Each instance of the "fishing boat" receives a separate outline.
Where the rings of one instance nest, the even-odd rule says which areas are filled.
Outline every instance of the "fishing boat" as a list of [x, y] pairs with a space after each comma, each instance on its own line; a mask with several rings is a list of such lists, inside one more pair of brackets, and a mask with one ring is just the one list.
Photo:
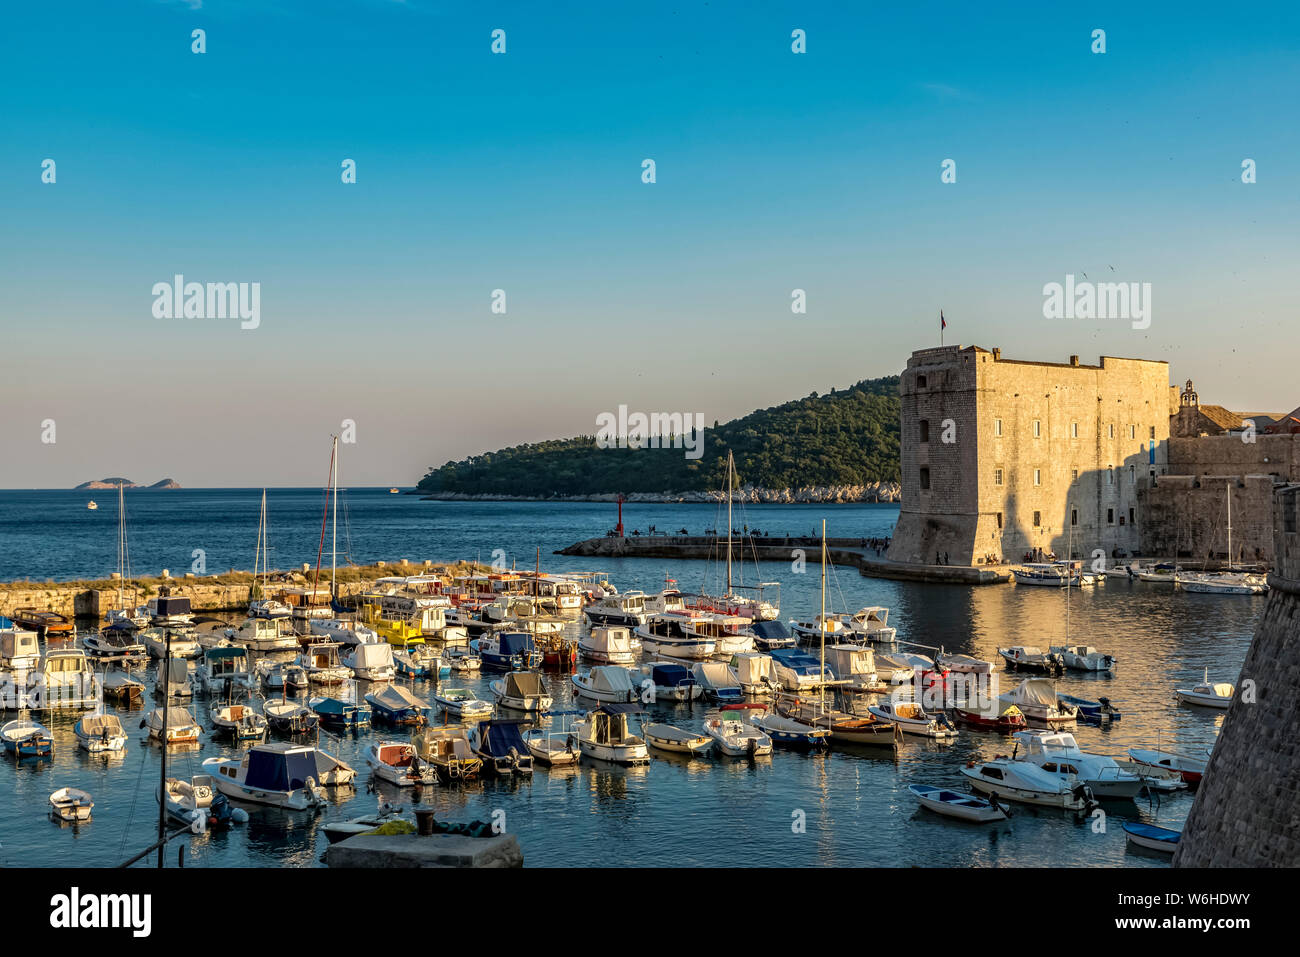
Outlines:
[[1053, 587], [1065, 587], [1069, 581], [1069, 577], [1065, 568], [1054, 563], [1028, 563], [1011, 568], [1014, 579], [1018, 585], [1029, 585]]
[[1061, 707], [1070, 706], [1078, 711], [1077, 720], [1090, 725], [1101, 725], [1112, 720], [1118, 720], [1122, 718], [1122, 713], [1113, 706], [1109, 698], [1102, 696], [1095, 700], [1058, 692], [1058, 702]]
[[1208, 759], [1157, 748], [1153, 749], [1129, 748], [1127, 753], [1133, 762], [1152, 768], [1176, 772], [1187, 785], [1194, 787], [1200, 783], [1208, 763]]
[[695, 756], [707, 753], [713, 747], [713, 738], [707, 735], [692, 732], [670, 725], [659, 723], [650, 723], [643, 728], [644, 738], [648, 746], [662, 751]]
[[447, 714], [468, 719], [483, 718], [490, 717], [493, 711], [493, 703], [475, 698], [472, 692], [462, 688], [440, 688], [433, 691], [431, 696], [436, 705]]
[[704, 723], [704, 732], [712, 739], [714, 747], [720, 754], [727, 756], [744, 756], [753, 757], [770, 755], [773, 749], [773, 740], [768, 734], [744, 720], [741, 712], [718, 712], [706, 716]]
[[1073, 730], [1077, 725], [1079, 714], [1074, 706], [1060, 701], [1053, 682], [1047, 678], [1029, 678], [1023, 680], [1016, 688], [999, 696], [1002, 707], [1014, 705], [1021, 711], [1029, 722], [1041, 724], [1056, 730]]
[[52, 756], [53, 751], [53, 741], [49, 731], [39, 723], [26, 719], [17, 719], [0, 726], [0, 738], [7, 753], [18, 759]]
[[986, 823], [1004, 820], [1009, 816], [1009, 812], [996, 803], [995, 799], [991, 801], [985, 801], [967, 794], [925, 784], [911, 784], [906, 788], [918, 801], [924, 807], [936, 813], [961, 820], [978, 823]]
[[226, 735], [238, 742], [254, 740], [259, 741], [266, 737], [269, 725], [267, 718], [246, 704], [229, 704], [224, 706], [213, 707], [210, 713], [211, 721], [216, 732]]
[[1173, 854], [1176, 850], [1182, 832], [1140, 822], [1127, 821], [1122, 824], [1127, 842], [1139, 847], [1165, 854]]
[[783, 688], [790, 691], [805, 692], [814, 690], [836, 680], [834, 672], [817, 658], [797, 649], [777, 649], [770, 652], [778, 678]]
[[257, 679], [249, 669], [247, 649], [241, 647], [229, 645], [208, 648], [204, 652], [203, 658], [196, 670], [196, 676], [203, 691], [209, 694], [219, 694], [228, 697], [234, 693], [253, 690]]
[[211, 775], [199, 774], [189, 780], [169, 777], [155, 792], [156, 798], [160, 800], [167, 816], [175, 822], [189, 826], [194, 833], [203, 833], [209, 829], [248, 821], [248, 813], [243, 809], [233, 807], [226, 796], [219, 791]]
[[436, 779], [435, 767], [426, 764], [420, 760], [412, 744], [399, 741], [382, 741], [370, 745], [366, 752], [366, 760], [375, 777], [401, 787], [433, 784]]
[[622, 703], [634, 702], [638, 700], [639, 692], [626, 668], [615, 665], [593, 666], [588, 672], [574, 674], [571, 679], [575, 694], [599, 701]]
[[283, 697], [266, 701], [263, 706], [263, 713], [270, 728], [280, 734], [293, 735], [307, 733], [315, 730], [319, 723], [319, 716], [301, 704], [287, 700]]
[[1010, 733], [1027, 728], [1027, 720], [1016, 705], [1003, 705], [998, 701], [971, 701], [958, 705], [955, 710], [955, 716], [959, 722], [981, 729]]
[[651, 654], [660, 654], [679, 660], [705, 660], [711, 658], [717, 650], [717, 642], [714, 637], [700, 633], [691, 626], [692, 615], [688, 613], [667, 613], [649, 617], [645, 623], [636, 627], [633, 633], [644, 651]]
[[423, 728], [412, 735], [411, 742], [421, 762], [432, 767], [442, 784], [477, 779], [482, 768], [482, 759], [475, 755], [469, 741], [467, 730], [462, 724]]
[[100, 687], [98, 679], [84, 651], [79, 648], [49, 648], [47, 642], [47, 650], [37, 667], [28, 677], [26, 707], [33, 710], [88, 709], [98, 707], [100, 700]]
[[[539, 673], [528, 671], [511, 671], [502, 678], [491, 681], [489, 687], [497, 704], [501, 707], [517, 711], [530, 712], [539, 712], [549, 710], [554, 700], [547, 692]], [[626, 679], [626, 670], [618, 669], [622, 674]]]
[[72, 638], [75, 632], [73, 624], [68, 616], [49, 610], [43, 610], [28, 606], [16, 608], [9, 616], [17, 627], [37, 634], [38, 638], [48, 641], [58, 641]]
[[393, 680], [396, 675], [393, 647], [386, 643], [355, 644], [341, 662], [357, 677], [373, 683]]
[[392, 725], [403, 726], [422, 726], [428, 723], [428, 714], [432, 710], [431, 705], [400, 685], [392, 684], [378, 690], [365, 694], [364, 699], [373, 709], [374, 718]]
[[576, 734], [573, 730], [534, 728], [525, 732], [524, 739], [530, 753], [536, 762], [552, 767], [572, 766], [577, 764], [581, 753]]
[[744, 696], [738, 677], [726, 663], [718, 661], [697, 662], [692, 669], [692, 675], [703, 690], [706, 698], [717, 702], [728, 703], [741, 701]]
[[1111, 757], [1081, 751], [1074, 736], [1068, 733], [1044, 731], [1021, 731], [1014, 734], [1016, 745], [1011, 758], [1029, 762], [1063, 779], [1077, 780], [1087, 785], [1098, 799], [1130, 799], [1135, 797], [1145, 788], [1141, 777], [1122, 767]]
[[281, 743], [254, 744], [241, 758], [207, 758], [202, 764], [220, 792], [234, 799], [296, 811], [321, 809], [326, 801], [325, 792], [318, 782], [319, 772], [316, 749], [310, 746]]
[[170, 656], [174, 658], [190, 659], [197, 658], [203, 653], [203, 647], [191, 631], [177, 628], [151, 627], [142, 632], [139, 638], [151, 658], [161, 659], [165, 657], [170, 642]]
[[776, 620], [755, 620], [749, 625], [748, 632], [753, 638], [755, 648], [762, 652], [769, 652], [777, 648], [794, 648], [797, 644], [797, 638], [783, 621]]
[[481, 659], [482, 667], [504, 671], [515, 671], [534, 670], [541, 667], [544, 655], [537, 647], [532, 635], [524, 632], [500, 632], [495, 634], [485, 636], [470, 645]]
[[311, 697], [308, 703], [309, 707], [319, 718], [323, 726], [339, 729], [355, 729], [369, 726], [372, 721], [372, 709], [365, 705], [334, 697]]
[[263, 659], [257, 663], [255, 671], [262, 684], [269, 690], [285, 693], [299, 693], [308, 689], [309, 683], [306, 670], [295, 662], [279, 662]]
[[630, 628], [637, 628], [645, 624], [647, 619], [646, 596], [642, 591], [631, 590], [621, 595], [617, 594], [609, 595], [594, 602], [584, 609], [584, 613], [591, 626], [620, 626]]
[[750, 696], [771, 696], [782, 686], [774, 662], [770, 655], [758, 651], [732, 655], [729, 666], [743, 694]]
[[1174, 690], [1178, 700], [1183, 703], [1218, 709], [1228, 709], [1236, 690], [1233, 684], [1225, 682], [1211, 683], [1208, 677], [1208, 667], [1205, 668], [1203, 682], [1190, 689], [1182, 688]]
[[119, 718], [113, 714], [91, 712], [82, 716], [74, 727], [74, 732], [81, 747], [93, 754], [120, 752], [125, 748], [127, 736]]
[[76, 822], [87, 821], [91, 819], [94, 802], [88, 793], [77, 788], [65, 787], [57, 790], [48, 797], [52, 816], [59, 820], [67, 822]]
[[578, 643], [579, 653], [595, 662], [607, 664], [632, 664], [637, 657], [632, 647], [632, 636], [628, 628], [621, 626], [599, 626], [591, 629], [590, 633], [579, 638]]
[[1087, 786], [1076, 779], [1066, 780], [1031, 763], [1003, 758], [996, 758], [983, 763], [971, 762], [961, 770], [975, 790], [1022, 803], [1076, 810], [1086, 810], [1096, 804]]
[[1024, 671], [1050, 675], [1059, 675], [1064, 672], [1065, 666], [1062, 655], [1054, 652], [1044, 652], [1039, 646], [1014, 646], [1006, 648], [998, 648], [997, 653], [1004, 659], [1008, 671]]
[[132, 677], [128, 671], [111, 669], [105, 672], [102, 679], [102, 691], [104, 698], [128, 707], [139, 704], [143, 700], [145, 689], [144, 683]]
[[201, 729], [186, 709], [177, 706], [166, 708], [166, 722], [164, 727], [164, 708], [157, 708], [150, 712], [144, 722], [150, 739], [163, 742], [167, 745], [198, 743]]
[[910, 701], [895, 701], [886, 699], [868, 707], [869, 712], [882, 720], [894, 723], [905, 733], [937, 740], [951, 740], [957, 738], [957, 732], [944, 712], [932, 714], [925, 711], [920, 704]]
[[703, 690], [686, 667], [680, 663], [658, 661], [643, 664], [628, 673], [643, 691], [653, 693], [652, 700], [658, 702], [682, 702], [695, 700], [703, 695]]
[[1110, 672], [1116, 667], [1117, 660], [1114, 656], [1102, 653], [1092, 646], [1082, 645], [1067, 645], [1063, 646], [1052, 646], [1049, 650], [1052, 655], [1059, 655], [1066, 669], [1089, 672]]
[[484, 769], [489, 773], [499, 775], [531, 775], [533, 771], [533, 759], [521, 734], [519, 726], [522, 719], [505, 719], [497, 718], [479, 722], [469, 729], [468, 736], [473, 751], [482, 760]]
[[287, 618], [248, 617], [236, 628], [227, 628], [223, 634], [233, 644], [258, 652], [290, 651], [299, 648], [298, 637], [291, 629]]
[[632, 703], [606, 703], [573, 723], [581, 754], [596, 760], [628, 766], [649, 764], [649, 755], [645, 739], [636, 733], [632, 716], [641, 711], [640, 705]]
[[309, 683], [328, 686], [343, 684], [354, 676], [352, 670], [342, 664], [339, 653], [340, 644], [332, 642], [311, 642], [298, 657], [297, 663], [306, 671]]

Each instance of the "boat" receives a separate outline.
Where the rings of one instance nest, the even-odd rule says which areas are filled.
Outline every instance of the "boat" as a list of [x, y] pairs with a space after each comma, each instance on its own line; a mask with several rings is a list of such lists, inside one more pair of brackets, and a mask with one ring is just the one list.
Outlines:
[[1089, 672], [1105, 672], [1112, 671], [1117, 663], [1115, 656], [1102, 653], [1092, 646], [1082, 645], [1051, 646], [1050, 653], [1061, 657], [1065, 669]]
[[697, 662], [692, 669], [692, 675], [703, 690], [706, 698], [722, 703], [739, 702], [744, 696], [738, 677], [727, 664], [719, 661]]
[[248, 705], [242, 704], [230, 704], [212, 708], [210, 713], [211, 721], [216, 731], [227, 735], [236, 741], [264, 740], [269, 726], [267, 718]]
[[1054, 563], [1028, 563], [1011, 568], [1014, 579], [1018, 585], [1030, 585], [1054, 587], [1065, 587], [1069, 581], [1067, 570], [1063, 567]]
[[150, 620], [149, 607], [139, 605], [129, 606], [126, 601], [125, 592], [126, 582], [131, 579], [131, 575], [125, 518], [123, 483], [118, 483], [119, 512], [117, 548], [118, 552], [117, 575], [118, 586], [116, 607], [106, 610], [104, 618], [108, 630], [120, 637], [124, 638], [148, 625]]
[[404, 807], [385, 802], [376, 813], [364, 814], [352, 819], [327, 822], [320, 825], [320, 829], [325, 835], [330, 845], [361, 834], [369, 832], [400, 819], [395, 816], [404, 812]]
[[168, 656], [170, 646], [170, 657], [174, 658], [191, 659], [199, 657], [204, 650], [196, 637], [192, 637], [192, 632], [162, 627], [152, 627], [143, 631], [138, 637], [151, 658], [161, 659]]
[[103, 697], [128, 707], [139, 703], [144, 699], [145, 685], [140, 681], [132, 677], [127, 671], [112, 669], [105, 671], [101, 682]]
[[18, 759], [52, 756], [53, 750], [53, 741], [49, 731], [44, 726], [28, 719], [17, 719], [0, 726], [0, 739], [3, 743], [4, 750]]
[[744, 720], [741, 712], [719, 712], [705, 716], [704, 731], [712, 740], [714, 747], [720, 754], [727, 756], [744, 756], [753, 757], [770, 755], [773, 749], [773, 742], [771, 736]]
[[642, 650], [652, 654], [660, 654], [680, 660], [708, 660], [718, 651], [716, 638], [701, 633], [692, 627], [692, 613], [668, 613], [650, 616], [646, 622], [634, 628], [634, 636], [640, 642]]
[[920, 704], [910, 701], [881, 700], [878, 704], [869, 706], [867, 711], [882, 720], [894, 723], [905, 733], [940, 740], [951, 740], [957, 737], [957, 732], [944, 712], [932, 714], [925, 711]]
[[309, 683], [328, 686], [341, 684], [353, 678], [353, 671], [342, 664], [339, 654], [340, 645], [334, 642], [311, 642], [299, 656], [297, 662], [306, 672]]
[[164, 735], [164, 708], [157, 708], [150, 712], [145, 720], [149, 738], [161, 742], [165, 739], [166, 745], [198, 743], [201, 729], [186, 709], [178, 706], [166, 708], [166, 722]]
[[970, 702], [956, 705], [955, 716], [958, 721], [977, 728], [1010, 733], [1027, 728], [1026, 718], [1016, 705], [1004, 705], [995, 701]]
[[775, 649], [770, 654], [782, 687], [788, 691], [803, 692], [814, 690], [836, 680], [834, 672], [817, 658], [797, 649]]
[[1187, 785], [1194, 787], [1200, 783], [1208, 763], [1208, 757], [1203, 759], [1194, 756], [1157, 748], [1153, 749], [1129, 748], [1127, 753], [1132, 760], [1138, 764], [1158, 769], [1176, 772]]
[[485, 636], [477, 640], [477, 645], [473, 647], [481, 661], [482, 667], [505, 671], [516, 671], [533, 670], [542, 666], [544, 656], [537, 647], [532, 635], [525, 632], [502, 632]]
[[263, 714], [270, 728], [280, 734], [293, 735], [307, 733], [315, 730], [319, 723], [319, 716], [305, 706], [282, 697], [266, 701], [263, 706]]
[[999, 701], [1003, 709], [1009, 705], [1015, 705], [1029, 722], [1042, 724], [1056, 730], [1073, 730], [1077, 725], [1079, 712], [1074, 706], [1060, 701], [1053, 682], [1047, 678], [1026, 678], [1014, 689], [999, 696]]
[[89, 510], [97, 510], [98, 506], [96, 502], [90, 499], [85, 507]]
[[173, 657], [167, 661], [165, 666], [160, 662], [154, 688], [155, 698], [165, 695], [172, 700], [187, 700], [193, 697], [193, 688], [187, 661]]
[[366, 751], [366, 760], [375, 777], [401, 787], [433, 784], [436, 779], [436, 771], [432, 765], [427, 765], [420, 760], [412, 743], [398, 741], [382, 741], [371, 744]]
[[302, 692], [308, 689], [309, 683], [306, 670], [295, 662], [277, 662], [264, 659], [257, 663], [256, 673], [261, 682], [268, 690], [279, 691], [285, 694]]
[[352, 784], [357, 772], [351, 766], [324, 751], [317, 749], [315, 753], [318, 771], [318, 783], [323, 787], [338, 787]]
[[216, 694], [228, 697], [237, 692], [253, 690], [256, 678], [249, 668], [247, 650], [241, 646], [228, 645], [211, 647], [204, 651], [203, 660], [196, 669], [196, 676], [203, 691], [209, 694]]
[[906, 788], [918, 801], [925, 808], [948, 817], [976, 823], [986, 823], [1006, 820], [1010, 812], [996, 803], [996, 799], [989, 801], [982, 800], [967, 794], [929, 785], [919, 784], [911, 784]]
[[1122, 826], [1126, 834], [1126, 841], [1139, 847], [1167, 854], [1173, 854], [1176, 850], [1182, 832], [1140, 822], [1125, 821]]
[[708, 735], [695, 733], [670, 725], [659, 723], [650, 723], [643, 728], [644, 738], [648, 746], [665, 752], [694, 755], [703, 755], [713, 747], [713, 739]]
[[682, 702], [695, 700], [703, 695], [703, 689], [684, 665], [674, 662], [655, 661], [650, 663], [643, 664], [629, 673], [652, 701]]
[[398, 677], [411, 678], [431, 678], [451, 674], [451, 664], [431, 646], [427, 645], [413, 645], [406, 649], [391, 650], [392, 661]]
[[625, 593], [609, 595], [594, 602], [584, 609], [584, 613], [591, 626], [620, 626], [630, 628], [637, 628], [647, 623], [646, 596], [642, 591], [631, 590]]
[[766, 710], [753, 721], [755, 728], [769, 736], [774, 745], [799, 750], [815, 750], [829, 747], [831, 733], [829, 728], [811, 726], [773, 711]]
[[615, 665], [601, 665], [592, 667], [589, 671], [572, 675], [570, 680], [576, 694], [599, 701], [627, 703], [638, 701], [639, 691], [633, 682], [628, 669]]
[[1004, 659], [1008, 671], [1024, 671], [1050, 675], [1062, 675], [1065, 668], [1064, 660], [1061, 654], [1049, 651], [1045, 652], [1038, 646], [1013, 646], [1006, 648], [998, 648], [996, 653]]
[[431, 696], [438, 707], [448, 714], [469, 719], [490, 717], [493, 711], [493, 703], [475, 698], [472, 692], [458, 688], [440, 688], [433, 691]]
[[1111, 757], [1081, 751], [1072, 733], [1041, 731], [1021, 731], [1014, 734], [1016, 745], [1011, 758], [1029, 762], [1064, 779], [1076, 780], [1086, 784], [1098, 799], [1133, 799], [1145, 788], [1141, 777], [1122, 767]]
[[914, 667], [906, 661], [897, 656], [875, 652], [873, 656], [873, 663], [876, 668], [879, 679], [886, 685], [898, 685], [912, 683], [916, 680], [916, 672]]
[[25, 688], [29, 674], [39, 666], [41, 655], [38, 636], [35, 632], [15, 627], [0, 629], [0, 676], [12, 684], [15, 692], [20, 688]]
[[979, 675], [988, 675], [993, 672], [994, 666], [992, 662], [963, 654], [949, 654], [941, 649], [934, 659], [935, 668], [958, 674]]
[[743, 694], [751, 696], [771, 696], [782, 686], [774, 662], [770, 655], [758, 651], [732, 655], [729, 666]]
[[207, 758], [202, 764], [220, 792], [234, 799], [296, 811], [321, 809], [326, 801], [325, 793], [318, 781], [319, 771], [316, 749], [310, 746], [284, 743], [255, 744], [240, 758]]
[[1066, 780], [1031, 763], [1003, 758], [996, 758], [983, 763], [971, 762], [961, 770], [975, 790], [1022, 803], [1076, 810], [1087, 810], [1096, 804], [1087, 786], [1076, 779]]
[[457, 648], [445, 647], [443, 653], [443, 658], [452, 673], [465, 674], [477, 672], [481, 669], [482, 659], [467, 648]]
[[779, 620], [756, 620], [751, 622], [748, 632], [752, 637], [756, 649], [763, 652], [769, 652], [777, 648], [794, 648], [797, 644], [797, 639], [786, 624]]
[[189, 826], [194, 833], [202, 833], [211, 828], [246, 822], [249, 815], [244, 809], [233, 807], [226, 796], [219, 791], [211, 775], [201, 774], [189, 779], [168, 778], [156, 791], [156, 798], [161, 800], [166, 815], [175, 822]]
[[82, 711], [98, 707], [100, 700], [100, 688], [98, 679], [84, 651], [79, 648], [66, 648], [50, 649], [47, 642], [47, 649], [36, 669], [29, 674], [24, 706], [33, 710], [56, 710], [74, 708]]
[[18, 628], [36, 633], [38, 638], [48, 641], [52, 639], [57, 641], [74, 637], [74, 626], [68, 616], [49, 610], [43, 610], [28, 606], [16, 608], [9, 616]]
[[69, 822], [76, 822], [87, 821], [91, 819], [94, 802], [88, 793], [80, 789], [65, 787], [57, 790], [48, 797], [52, 816], [59, 820]]
[[357, 646], [367, 644], [387, 644], [387, 640], [376, 631], [350, 618], [320, 618], [311, 620], [308, 624], [309, 634], [345, 646]]
[[1225, 682], [1211, 683], [1208, 679], [1208, 666], [1204, 673], [1203, 682], [1190, 689], [1181, 688], [1175, 690], [1176, 697], [1183, 703], [1219, 709], [1228, 709], [1236, 690], [1233, 684]]
[[856, 693], [888, 694], [888, 685], [877, 671], [875, 652], [871, 648], [855, 644], [835, 644], [827, 647], [826, 652], [828, 665], [845, 690]]
[[1094, 700], [1058, 692], [1058, 701], [1061, 706], [1070, 706], [1076, 709], [1078, 713], [1077, 720], [1090, 725], [1101, 725], [1112, 720], [1118, 720], [1122, 718], [1121, 712], [1114, 708], [1109, 698], [1103, 696], [1098, 699]]
[[428, 714], [432, 709], [430, 705], [399, 684], [390, 684], [379, 690], [365, 694], [364, 699], [373, 709], [375, 718], [393, 725], [404, 726], [420, 726], [428, 724]]
[[[505, 708], [526, 712], [539, 712], [549, 710], [554, 700], [547, 692], [539, 673], [528, 671], [511, 671], [502, 678], [491, 681], [489, 687], [497, 704]], [[620, 673], [626, 678], [626, 670], [616, 669]]]
[[1175, 571], [1174, 580], [1177, 588], [1187, 592], [1221, 595], [1258, 595], [1268, 591], [1267, 579], [1261, 574], [1233, 570], [1231, 486], [1225, 484], [1225, 493], [1227, 513], [1227, 524], [1228, 568], [1218, 572], [1191, 573]]
[[141, 643], [134, 640], [134, 630], [109, 626], [96, 633], [84, 635], [81, 639], [82, 646], [88, 655], [101, 660], [128, 663], [137, 663], [148, 659], [147, 648]]
[[474, 753], [482, 760], [484, 769], [490, 773], [500, 775], [531, 775], [533, 771], [533, 759], [521, 734], [519, 727], [522, 719], [505, 719], [497, 718], [479, 722], [469, 729], [469, 740]]
[[289, 626], [289, 618], [248, 617], [236, 628], [227, 628], [224, 633], [226, 638], [233, 644], [241, 646], [253, 651], [266, 652], [295, 650], [299, 647], [298, 637]]
[[1154, 584], [1161, 584], [1174, 585], [1176, 581], [1177, 570], [1176, 565], [1169, 563], [1157, 563], [1146, 566], [1136, 566], [1132, 568], [1132, 573], [1135, 578], [1141, 581]]
[[603, 703], [600, 707], [574, 722], [574, 731], [582, 754], [596, 760], [628, 766], [649, 764], [649, 755], [645, 739], [635, 732], [631, 717], [642, 710], [639, 704], [629, 703]]
[[81, 747], [92, 754], [120, 752], [126, 747], [127, 735], [119, 718], [113, 714], [91, 712], [82, 716], [74, 727], [74, 732]]
[[310, 708], [318, 717], [322, 725], [338, 729], [353, 729], [370, 726], [372, 720], [372, 709], [362, 704], [333, 697], [311, 697], [308, 703]]
[[469, 741], [467, 730], [462, 724], [422, 728], [411, 736], [411, 742], [421, 762], [433, 767], [440, 781], [445, 784], [457, 781], [467, 781], [477, 778], [482, 768], [482, 759], [475, 755]]
[[863, 716], [828, 707], [824, 700], [805, 700], [790, 694], [781, 694], [774, 700], [777, 712], [810, 727], [824, 728], [830, 731], [832, 744], [860, 745], [886, 747], [896, 750], [901, 746], [903, 736], [900, 728], [892, 722], [884, 721], [869, 713]]
[[524, 739], [530, 753], [536, 762], [552, 767], [560, 767], [577, 765], [581, 753], [575, 731], [570, 730], [534, 728], [525, 732]]
[[146, 606], [152, 625], [167, 627], [189, 625], [193, 623], [193, 612], [190, 598], [186, 596], [171, 596], [168, 589], [165, 585], [161, 590], [161, 594], [149, 599]]
[[632, 664], [637, 657], [632, 647], [632, 636], [628, 628], [621, 626], [598, 626], [591, 629], [590, 633], [579, 638], [578, 649], [580, 654], [596, 662], [608, 664]]
[[372, 682], [392, 681], [396, 675], [393, 648], [387, 643], [355, 644], [341, 662], [358, 678]]

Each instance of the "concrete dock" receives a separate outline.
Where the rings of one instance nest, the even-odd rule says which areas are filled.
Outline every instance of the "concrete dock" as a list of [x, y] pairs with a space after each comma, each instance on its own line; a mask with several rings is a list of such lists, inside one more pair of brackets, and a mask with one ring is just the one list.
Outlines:
[[468, 837], [463, 835], [441, 834], [422, 836], [411, 834], [381, 835], [361, 834], [328, 846], [323, 857], [324, 863], [330, 868], [502, 868], [523, 867], [523, 855], [513, 834], [503, 834], [486, 837]]

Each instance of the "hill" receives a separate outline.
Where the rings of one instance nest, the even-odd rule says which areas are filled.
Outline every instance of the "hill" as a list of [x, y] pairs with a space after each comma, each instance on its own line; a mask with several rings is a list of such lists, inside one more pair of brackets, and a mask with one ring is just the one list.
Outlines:
[[650, 449], [598, 448], [594, 434], [521, 445], [430, 468], [416, 489], [439, 498], [467, 496], [572, 497], [619, 493], [703, 493], [724, 487], [727, 449], [735, 455], [738, 487], [785, 492], [813, 487], [829, 489], [897, 483], [899, 474], [899, 418], [898, 377], [863, 381], [820, 397], [817, 393], [705, 429], [703, 456], [688, 460], [681, 448]]
[[[125, 489], [146, 488], [127, 479], [120, 477], [109, 477], [98, 480], [88, 481], [74, 487], [74, 490], [115, 490], [119, 484]], [[150, 489], [180, 489], [180, 485], [169, 477], [146, 487]]]

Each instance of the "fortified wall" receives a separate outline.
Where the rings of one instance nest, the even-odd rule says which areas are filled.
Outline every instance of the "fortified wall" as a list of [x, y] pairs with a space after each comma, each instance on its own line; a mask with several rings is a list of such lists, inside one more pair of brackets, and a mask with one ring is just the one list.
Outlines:
[[1232, 504], [1231, 562], [1272, 563], [1274, 556], [1273, 508], [1274, 478], [1269, 475], [1170, 475], [1158, 477], [1155, 484], [1139, 488], [1138, 495], [1143, 521], [1141, 527], [1141, 553], [1148, 556], [1177, 557], [1192, 561], [1220, 562], [1229, 560], [1227, 514], [1229, 493]]

